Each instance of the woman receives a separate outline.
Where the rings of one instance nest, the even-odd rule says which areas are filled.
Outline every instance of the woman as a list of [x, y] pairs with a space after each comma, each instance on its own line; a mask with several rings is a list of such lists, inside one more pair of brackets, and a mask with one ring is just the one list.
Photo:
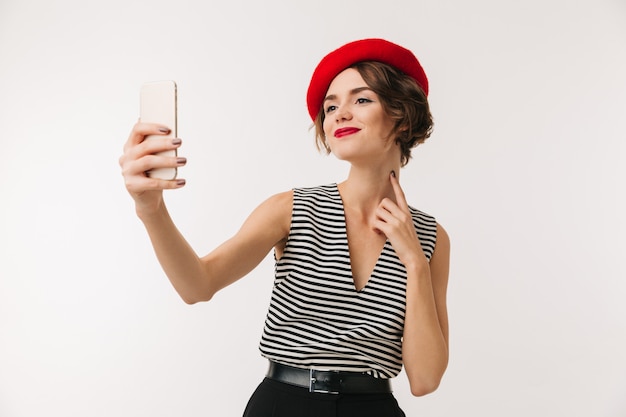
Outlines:
[[316, 127], [318, 146], [351, 164], [349, 175], [342, 183], [310, 188], [298, 188], [272, 196], [256, 208], [235, 235], [206, 256], [198, 257], [174, 225], [163, 202], [162, 190], [184, 187], [184, 180], [165, 181], [150, 178], [144, 173], [152, 168], [185, 166], [185, 158], [154, 157], [154, 153], [180, 147], [180, 140], [144, 141], [146, 135], [165, 134], [168, 130], [153, 124], [137, 123], [131, 133], [120, 161], [127, 189], [135, 201], [137, 214], [147, 229], [159, 261], [177, 292], [187, 304], [210, 300], [215, 293], [250, 272], [273, 248], [276, 260], [276, 277], [260, 346], [261, 354], [270, 360], [269, 371], [249, 401], [244, 416], [403, 416], [388, 383], [404, 366], [413, 395], [422, 396], [437, 389], [448, 362], [448, 328], [446, 298], [449, 263], [449, 239], [444, 229], [430, 216], [409, 206], [399, 183], [400, 168], [410, 160], [411, 149], [431, 135], [432, 121], [427, 101], [428, 81], [420, 64], [410, 50], [381, 39], [365, 39], [349, 43], [325, 56], [314, 71], [307, 94], [308, 111]]

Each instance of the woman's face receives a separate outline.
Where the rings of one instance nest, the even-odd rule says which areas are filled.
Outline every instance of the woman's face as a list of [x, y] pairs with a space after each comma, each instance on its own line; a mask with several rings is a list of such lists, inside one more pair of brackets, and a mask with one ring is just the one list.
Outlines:
[[400, 150], [390, 136], [393, 126], [392, 120], [387, 116], [377, 95], [367, 85], [360, 74], [356, 69], [349, 68], [337, 75], [330, 85], [323, 106], [325, 116], [323, 127], [327, 142], [332, 152], [338, 159], [347, 160], [352, 162], [363, 161], [370, 162], [374, 159], [379, 159], [390, 152], [396, 152]]

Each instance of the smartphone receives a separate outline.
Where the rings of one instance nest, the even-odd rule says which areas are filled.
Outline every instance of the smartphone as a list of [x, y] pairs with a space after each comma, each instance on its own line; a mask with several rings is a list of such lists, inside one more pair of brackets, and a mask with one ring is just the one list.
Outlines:
[[[175, 82], [171, 80], [148, 82], [141, 85], [140, 94], [140, 122], [155, 123], [168, 127], [171, 131], [166, 135], [148, 135], [145, 140], [149, 140], [153, 138], [177, 138], [177, 86]], [[178, 169], [174, 168], [159, 168], [151, 170], [147, 173], [150, 177], [168, 180], [172, 180], [176, 178]], [[169, 150], [156, 154], [166, 156], [177, 157], [177, 150]]]

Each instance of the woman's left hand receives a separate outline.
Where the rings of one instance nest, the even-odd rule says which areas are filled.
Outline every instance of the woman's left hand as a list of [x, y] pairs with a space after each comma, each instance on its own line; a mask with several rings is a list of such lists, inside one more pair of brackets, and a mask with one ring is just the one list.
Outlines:
[[396, 202], [389, 198], [384, 198], [380, 203], [376, 212], [376, 219], [374, 223], [375, 229], [385, 234], [392, 245], [397, 255], [405, 267], [423, 265], [427, 266], [428, 262], [421, 246], [404, 193], [394, 172], [390, 173], [390, 181], [394, 191]]

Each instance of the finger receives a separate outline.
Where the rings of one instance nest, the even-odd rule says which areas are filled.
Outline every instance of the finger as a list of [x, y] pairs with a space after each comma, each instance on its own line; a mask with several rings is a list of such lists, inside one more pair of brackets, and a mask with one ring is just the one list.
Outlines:
[[162, 138], [152, 137], [148, 140], [146, 140], [125, 150], [125, 155], [130, 159], [137, 159], [150, 154], [155, 154], [163, 152], [175, 150], [181, 146], [182, 142], [181, 138]]
[[392, 217], [402, 219], [406, 217], [406, 211], [399, 207], [398, 204], [389, 198], [384, 198], [379, 204], [377, 214], [379, 216], [385, 216], [385, 218], [389, 218], [384, 214], [388, 213]]
[[387, 238], [389, 238], [389, 228], [387, 223], [379, 219], [378, 219], [373, 222], [372, 227], [372, 228], [376, 233], [380, 235], [384, 235]]
[[391, 227], [398, 227], [405, 221], [406, 217], [405, 213], [392, 201], [389, 199], [384, 199], [381, 203], [377, 209], [375, 213], [376, 219]]
[[148, 191], [155, 191], [171, 189], [176, 189], [184, 187], [186, 183], [186, 180], [181, 178], [173, 180], [164, 180], [156, 178], [134, 176], [126, 180], [125, 184], [128, 191], [132, 193], [142, 193]]
[[393, 188], [396, 199], [396, 202], [399, 207], [404, 210], [408, 210], [408, 204], [406, 200], [405, 195], [399, 183], [399, 181], [394, 171], [392, 171], [389, 178]]
[[150, 154], [138, 159], [127, 161], [122, 167], [122, 173], [125, 177], [136, 176], [146, 177], [145, 173], [151, 170], [161, 168], [176, 168], [184, 166], [188, 160], [183, 157], [175, 157], [155, 155]]
[[387, 212], [385, 213], [381, 213], [381, 215], [376, 217], [376, 219], [372, 222], [372, 226], [373, 230], [380, 234], [384, 235], [391, 240], [395, 236], [397, 236], [399, 231], [401, 228], [401, 223], [394, 216]]
[[170, 133], [170, 129], [165, 126], [157, 124], [151, 123], [145, 123], [138, 121], [134, 126], [129, 136], [124, 148], [125, 150], [144, 141], [145, 137], [149, 135], [166, 135]]
[[[376, 223], [378, 222], [374, 222], [373, 229], [374, 232], [379, 235], [385, 236], [385, 238], [388, 238], [387, 234], [383, 231], [383, 229]], [[383, 225], [382, 227], [384, 227]]]

